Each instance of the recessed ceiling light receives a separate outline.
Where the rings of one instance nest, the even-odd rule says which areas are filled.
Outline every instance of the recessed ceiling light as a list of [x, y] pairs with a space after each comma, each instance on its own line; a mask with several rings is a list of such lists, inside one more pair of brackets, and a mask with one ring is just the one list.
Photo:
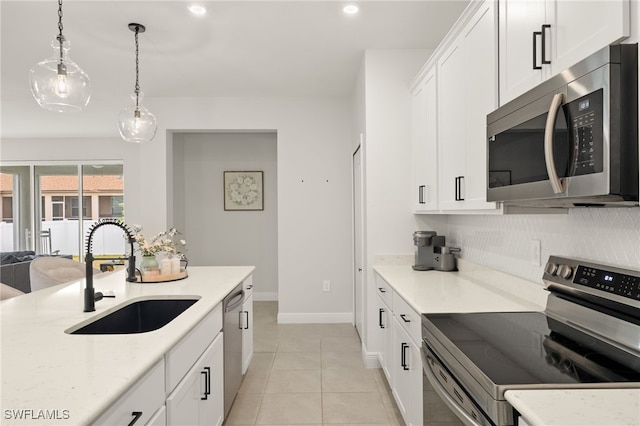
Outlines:
[[347, 14], [356, 14], [359, 10], [358, 6], [353, 4], [349, 4], [351, 5], [348, 5], [343, 8], [343, 12]]
[[197, 4], [193, 4], [188, 6], [188, 10], [195, 15], [200, 16], [202, 16], [206, 14], [207, 10], [204, 6]]

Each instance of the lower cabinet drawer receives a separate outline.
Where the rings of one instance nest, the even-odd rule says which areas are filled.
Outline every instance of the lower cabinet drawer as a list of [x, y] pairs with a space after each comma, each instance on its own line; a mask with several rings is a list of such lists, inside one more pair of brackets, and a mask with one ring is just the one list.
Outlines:
[[420, 346], [422, 337], [421, 336], [422, 331], [421, 328], [421, 317], [404, 299], [395, 292], [393, 292], [393, 305], [392, 309], [394, 315], [398, 320], [400, 324], [407, 332], [409, 336], [416, 345]]
[[137, 382], [127, 391], [92, 424], [96, 425], [143, 425], [147, 424], [165, 402], [165, 371], [164, 360], [161, 360], [142, 378]]

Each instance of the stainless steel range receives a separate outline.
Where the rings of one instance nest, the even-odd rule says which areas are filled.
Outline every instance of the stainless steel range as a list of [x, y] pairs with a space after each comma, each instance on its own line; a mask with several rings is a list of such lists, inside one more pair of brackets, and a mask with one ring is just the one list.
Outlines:
[[460, 314], [424, 314], [422, 320], [423, 347], [422, 351], [424, 372], [436, 391], [463, 422], [474, 425], [514, 425], [517, 421], [517, 414], [505, 399], [505, 391], [513, 389], [586, 388], [636, 388], [640, 386], [640, 272], [601, 265], [580, 260], [550, 256], [542, 279], [550, 292], [545, 312], [468, 313]]

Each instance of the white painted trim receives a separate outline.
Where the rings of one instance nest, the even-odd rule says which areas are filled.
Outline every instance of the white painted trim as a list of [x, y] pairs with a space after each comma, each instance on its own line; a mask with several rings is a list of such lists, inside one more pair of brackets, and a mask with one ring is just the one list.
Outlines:
[[367, 352], [365, 348], [363, 346], [362, 353], [362, 360], [365, 366], [365, 368], [381, 368], [381, 365], [379, 359], [379, 354], [376, 352]]
[[352, 323], [353, 319], [353, 312], [346, 312], [344, 313], [278, 313], [277, 322], [281, 324], [288, 323], [298, 323], [302, 324], [309, 323]]
[[258, 292], [254, 291], [253, 293], [254, 301], [278, 301], [278, 292]]

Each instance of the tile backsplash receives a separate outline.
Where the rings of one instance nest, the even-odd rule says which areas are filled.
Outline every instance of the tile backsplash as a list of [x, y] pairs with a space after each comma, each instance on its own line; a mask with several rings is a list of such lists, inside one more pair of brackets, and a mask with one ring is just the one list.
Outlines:
[[[544, 266], [549, 255], [558, 255], [585, 259], [605, 264], [631, 269], [640, 270], [640, 208], [580, 208], [569, 210], [567, 215], [450, 215], [447, 225], [447, 244], [460, 246], [462, 250], [460, 257], [540, 284]], [[530, 260], [531, 240], [539, 240], [541, 244], [541, 265], [532, 265]]]

